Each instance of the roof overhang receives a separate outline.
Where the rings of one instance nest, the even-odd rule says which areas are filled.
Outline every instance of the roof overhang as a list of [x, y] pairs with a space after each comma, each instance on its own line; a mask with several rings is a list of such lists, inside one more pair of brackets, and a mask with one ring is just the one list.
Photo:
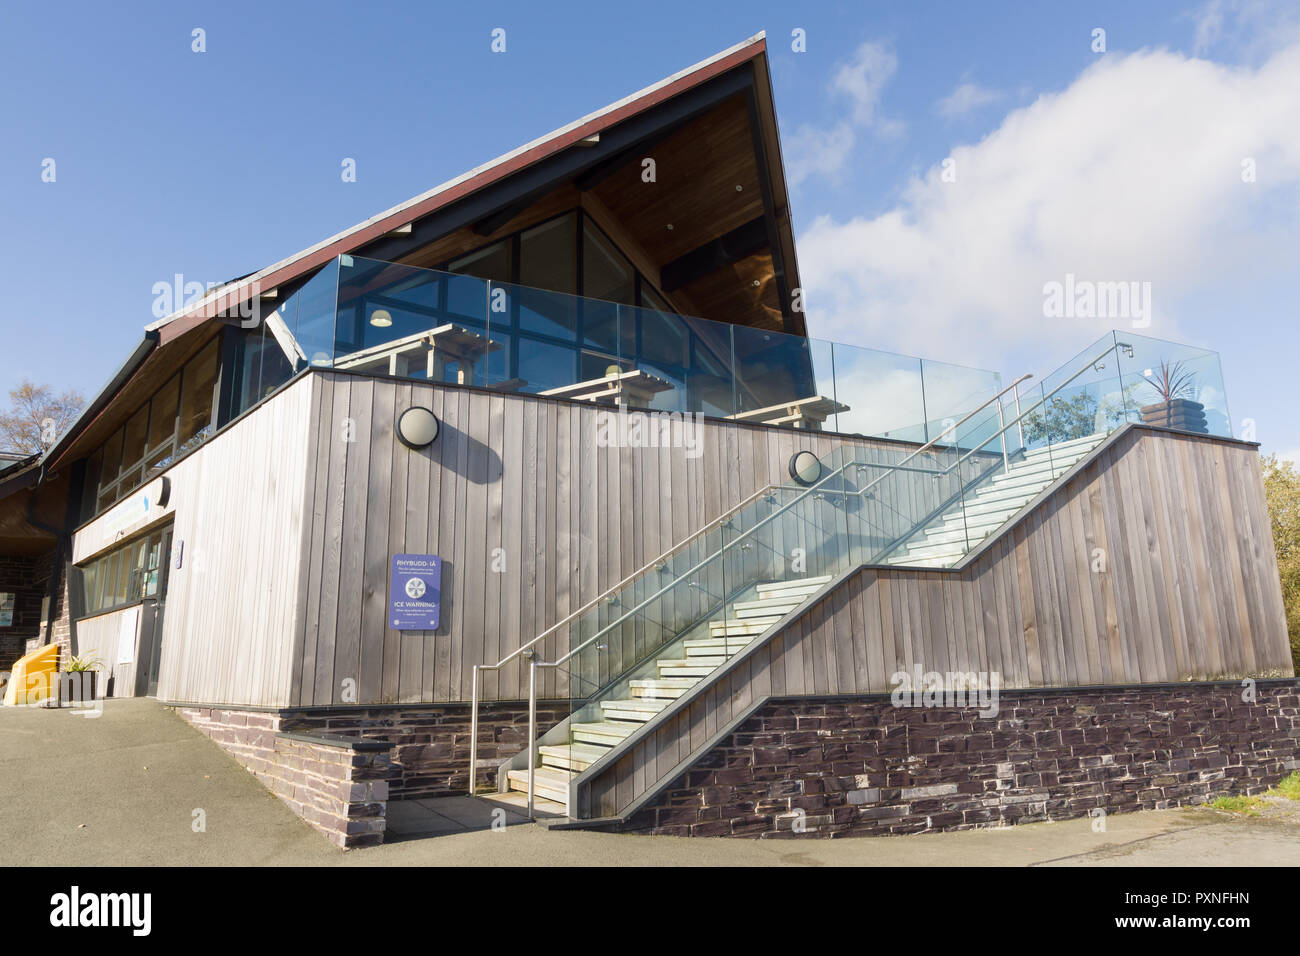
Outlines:
[[574, 147], [581, 163], [593, 164], [601, 159], [592, 143], [604, 145], [601, 134], [746, 64], [753, 64], [754, 96], [767, 159], [765, 164], [778, 226], [778, 246], [793, 288], [797, 273], [787, 191], [779, 147], [764, 33], [749, 39], [499, 157], [281, 261], [224, 286], [213, 289], [204, 298], [148, 326], [163, 345], [257, 294], [299, 281], [340, 254], [353, 253], [423, 218], [468, 198], [486, 188]]

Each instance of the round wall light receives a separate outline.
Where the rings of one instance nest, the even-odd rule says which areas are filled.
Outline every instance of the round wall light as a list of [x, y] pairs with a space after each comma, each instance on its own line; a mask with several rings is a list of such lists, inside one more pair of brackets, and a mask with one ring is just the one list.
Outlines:
[[809, 486], [815, 484], [822, 476], [822, 464], [814, 453], [804, 450], [795, 453], [791, 458], [789, 464], [789, 473], [794, 480], [802, 485]]
[[420, 406], [412, 406], [401, 413], [397, 421], [396, 429], [398, 439], [409, 448], [420, 449], [432, 444], [439, 435], [439, 421], [430, 409]]
[[369, 321], [372, 326], [379, 327], [390, 327], [392, 324], [392, 316], [387, 310], [377, 309], [371, 315]]

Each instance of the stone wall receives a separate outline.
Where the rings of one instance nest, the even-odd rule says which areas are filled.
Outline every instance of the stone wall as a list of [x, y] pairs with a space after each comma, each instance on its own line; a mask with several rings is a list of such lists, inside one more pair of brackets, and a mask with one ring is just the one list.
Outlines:
[[284, 732], [279, 714], [211, 708], [177, 707], [180, 716], [215, 741], [297, 814], [337, 845], [346, 849], [382, 843], [385, 826], [388, 795], [389, 747], [382, 742]]
[[888, 696], [770, 701], [625, 824], [624, 829], [674, 835], [771, 837], [868, 835], [961, 829], [1172, 807], [1203, 802], [1223, 794], [1256, 794], [1300, 765], [1300, 680], [1259, 681], [1255, 701], [1244, 700], [1240, 682], [1002, 693], [999, 714], [984, 719], [970, 709], [893, 707]]
[[[388, 741], [392, 747], [388, 779], [394, 798], [414, 798], [467, 793], [470, 752], [470, 706], [463, 704], [426, 704], [390, 707], [366, 707], [312, 711], [283, 711], [282, 729]], [[495, 702], [479, 704], [478, 778], [480, 789], [495, 788], [497, 768], [503, 760], [523, 750], [527, 739], [528, 715], [526, 702]], [[538, 702], [538, 736], [569, 715], [567, 703]]]
[[[232, 708], [173, 705], [178, 714], [221, 746], [300, 816], [339, 846], [350, 848], [382, 843], [388, 800], [467, 793], [471, 717], [468, 705], [418, 705], [319, 711], [255, 711]], [[499, 763], [524, 748], [529, 723], [526, 703], [480, 704], [478, 764], [480, 789], [494, 788]], [[568, 707], [551, 702], [538, 704], [538, 735], [568, 715]]]

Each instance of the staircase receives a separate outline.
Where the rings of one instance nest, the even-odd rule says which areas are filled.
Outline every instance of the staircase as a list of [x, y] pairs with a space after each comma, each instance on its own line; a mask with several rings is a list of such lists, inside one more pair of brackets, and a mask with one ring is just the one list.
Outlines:
[[[785, 617], [821, 595], [841, 575], [856, 566], [880, 564], [918, 568], [950, 568], [1013, 521], [1048, 487], [1094, 452], [1107, 436], [1140, 413], [1128, 396], [1144, 379], [1137, 373], [1122, 375], [1123, 367], [1143, 368], [1134, 346], [1111, 334], [1051, 375], [1034, 391], [1020, 392], [1026, 374], [921, 446], [885, 463], [849, 445], [837, 447], [822, 462], [822, 476], [811, 486], [775, 484], [760, 491], [493, 665], [476, 665], [472, 715], [477, 713], [479, 670], [497, 670], [548, 638], [562, 650], [553, 661], [530, 660], [530, 687], [535, 695], [538, 669], [551, 669], [568, 688], [572, 712], [537, 742], [499, 765], [497, 789], [528, 793], [529, 760], [535, 758], [533, 796], [556, 803], [551, 812], [574, 820], [591, 818], [595, 787], [603, 807], [612, 799], [607, 768], [618, 753], [653, 734], [655, 721], [682, 713], [689, 697], [707, 688], [735, 655], [747, 653]], [[1064, 417], [1073, 424], [1081, 418], [1094, 434], [1009, 453], [1010, 439]], [[793, 547], [804, 552], [808, 577], [784, 580]], [[477, 734], [471, 732], [471, 767], [475, 766]]]
[[[623, 740], [771, 627], [829, 583], [831, 575], [757, 584], [749, 593], [750, 599], [731, 603], [719, 619], [706, 621], [677, 645], [680, 656], [660, 657], [654, 661], [655, 677], [628, 680], [625, 698], [599, 700], [599, 720], [570, 723], [567, 742], [539, 745], [539, 765], [535, 770], [535, 795], [567, 806], [570, 778], [584, 770], [620, 744]], [[528, 792], [528, 770], [511, 768], [505, 775], [509, 791]]]
[[950, 567], [1018, 513], [1045, 488], [1093, 451], [1106, 437], [1106, 433], [1098, 433], [1024, 453], [1003, 470], [973, 488], [956, 507], [940, 515], [914, 532], [885, 559], [886, 564], [936, 568]]

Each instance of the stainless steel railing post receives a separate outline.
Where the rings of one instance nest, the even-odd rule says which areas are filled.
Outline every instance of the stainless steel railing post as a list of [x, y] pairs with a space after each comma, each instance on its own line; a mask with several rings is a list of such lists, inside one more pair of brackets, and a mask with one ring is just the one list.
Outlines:
[[1004, 471], [1009, 469], [1009, 463], [1006, 442], [1006, 426], [1004, 420], [1004, 414], [1001, 399], [998, 402], [998, 413], [1001, 438], [1002, 455], [1004, 460]]
[[470, 797], [476, 795], [477, 742], [478, 732], [478, 715], [477, 711], [479, 691], [480, 671], [480, 666], [476, 664], [472, 669], [472, 695], [470, 735], [471, 733], [470, 750], [469, 783], [468, 788]]
[[536, 709], [537, 697], [537, 663], [536, 656], [532, 656], [530, 660], [529, 679], [529, 702], [528, 747], [528, 783], [527, 787], [528, 809], [529, 820], [535, 819], [535, 782], [536, 760], [536, 735], [537, 713]]

